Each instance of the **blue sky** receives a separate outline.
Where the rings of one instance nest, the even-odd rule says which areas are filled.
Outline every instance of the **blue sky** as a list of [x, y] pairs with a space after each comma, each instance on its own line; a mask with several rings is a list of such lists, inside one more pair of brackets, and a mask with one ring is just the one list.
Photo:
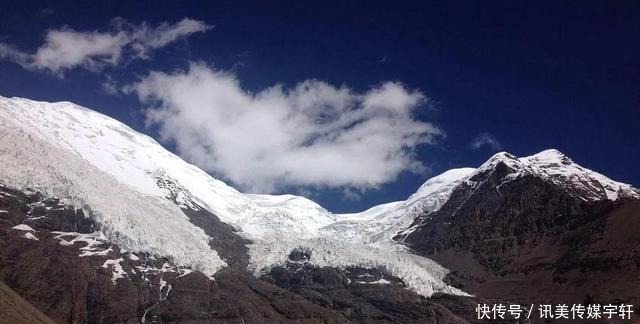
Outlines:
[[[239, 82], [240, 95], [258, 94], [278, 83], [288, 90], [307, 80], [320, 80], [337, 89], [348, 87], [358, 103], [370, 91], [383, 88], [386, 82], [399, 83], [407, 94], [418, 92], [427, 98], [411, 106], [411, 121], [432, 125], [446, 135], [408, 142], [413, 152], [409, 159], [422, 165], [421, 172], [411, 172], [411, 163], [403, 163], [403, 171], [345, 191], [342, 182], [302, 178], [269, 190], [299, 192], [309, 196], [333, 211], [356, 211], [378, 203], [405, 198], [430, 176], [453, 167], [478, 166], [499, 149], [518, 155], [529, 155], [550, 147], [559, 149], [579, 163], [621, 181], [640, 186], [640, 43], [640, 5], [636, 2], [491, 2], [442, 1], [375, 4], [326, 2], [266, 4], [229, 1], [212, 3], [190, 1], [145, 3], [112, 1], [78, 5], [72, 2], [7, 2], [0, 14], [0, 41], [23, 53], [32, 54], [43, 45], [47, 31], [71, 29], [80, 32], [114, 33], [113, 20], [116, 16], [126, 20], [126, 30], [139, 29], [144, 22], [151, 31], [165, 22], [170, 28], [187, 17], [213, 28], [185, 35], [145, 53], [145, 59], [136, 58], [130, 42], [118, 63], [89, 68], [82, 66], [66, 69], [60, 74], [47, 69], [25, 68], [9, 59], [0, 60], [0, 95], [51, 101], [67, 100], [93, 108], [157, 138], [169, 124], [158, 122], [146, 128], [144, 110], [153, 104], [139, 100], [138, 92], [109, 94], [104, 88], [105, 83], [121, 88], [147, 80], [150, 70], [175, 76], [176, 71], [186, 72], [193, 61], [204, 65], [207, 71], [229, 73]], [[246, 179], [223, 173], [240, 170], [209, 167], [219, 177]], [[268, 180], [271, 167], [265, 167], [255, 176]], [[175, 150], [175, 138], [170, 138], [166, 145]], [[371, 149], [371, 158], [384, 153]], [[346, 182], [357, 181], [345, 175]]]

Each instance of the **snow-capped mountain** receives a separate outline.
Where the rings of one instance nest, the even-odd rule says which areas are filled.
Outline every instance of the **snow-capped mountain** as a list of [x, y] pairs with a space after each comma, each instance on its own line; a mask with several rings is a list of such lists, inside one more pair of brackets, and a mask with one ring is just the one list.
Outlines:
[[[527, 176], [534, 176], [561, 189], [566, 193], [584, 201], [615, 200], [622, 198], [640, 198], [640, 190], [629, 185], [611, 180], [603, 175], [579, 165], [556, 149], [549, 149], [533, 155], [519, 158], [507, 152], [501, 152], [496, 154], [476, 169], [466, 169], [464, 176], [456, 181], [451, 183], [454, 187], [462, 183], [472, 189], [476, 189], [483, 185], [487, 178], [501, 165], [507, 168], [502, 170], [499, 181], [495, 186], [495, 190], [499, 193], [502, 186]], [[427, 221], [429, 213], [422, 213], [420, 222], [416, 222], [410, 226], [406, 226], [400, 232], [400, 240], [413, 232]], [[448, 200], [453, 187], [439, 201], [438, 208]], [[468, 192], [468, 196], [473, 194], [473, 190]], [[415, 215], [412, 219], [416, 219]]]
[[432, 259], [451, 270], [448, 278], [453, 285], [477, 296], [499, 299], [506, 298], [512, 301], [524, 303], [565, 303], [572, 301], [596, 300], [608, 304], [621, 299], [628, 303], [637, 304], [640, 267], [636, 261], [640, 255], [637, 248], [639, 240], [640, 192], [636, 188], [616, 182], [600, 174], [580, 166], [556, 150], [547, 150], [531, 156], [519, 158], [507, 153], [498, 153], [458, 184], [441, 207], [432, 212], [420, 214], [411, 226], [394, 238], [411, 247], [413, 252]]
[[106, 238], [128, 249], [148, 252], [170, 257], [179, 265], [194, 267], [211, 276], [225, 264], [216, 251], [210, 248], [208, 236], [185, 216], [180, 207], [201, 206], [238, 230], [240, 235], [252, 241], [250, 267], [257, 274], [285, 262], [290, 252], [301, 246], [314, 251], [309, 263], [322, 266], [336, 266], [363, 265], [387, 268], [391, 274], [403, 278], [410, 287], [426, 296], [436, 292], [462, 293], [441, 281], [448, 271], [432, 261], [409, 253], [400, 245], [389, 239], [395, 232], [412, 221], [403, 212], [422, 204], [427, 208], [435, 208], [451, 188], [448, 181], [456, 181], [455, 177], [445, 176], [426, 184], [419, 194], [407, 201], [377, 207], [361, 214], [335, 215], [306, 198], [289, 195], [271, 195], [243, 194], [169, 152], [150, 137], [136, 132], [118, 121], [69, 102], [48, 103], [16, 98], [0, 98], [0, 117], [2, 121], [0, 147], [3, 157], [3, 167], [0, 173], [1, 181], [13, 187], [32, 190], [67, 199], [77, 207], [86, 209], [99, 223]]
[[92, 215], [100, 226], [101, 235], [127, 249], [170, 257], [178, 265], [195, 268], [211, 276], [227, 265], [209, 243], [217, 238], [208, 236], [201, 228], [192, 223], [182, 210], [203, 208], [234, 227], [242, 237], [251, 240], [249, 268], [256, 274], [264, 273], [273, 267], [286, 263], [291, 252], [300, 248], [312, 251], [308, 262], [314, 266], [383, 268], [418, 293], [428, 296], [437, 291], [460, 295], [464, 292], [443, 283], [448, 270], [428, 259], [414, 254], [392, 237], [410, 226], [418, 215], [427, 215], [439, 209], [449, 198], [454, 189], [462, 183], [474, 183], [501, 162], [513, 170], [504, 178], [505, 182], [532, 174], [557, 185], [585, 200], [616, 199], [620, 197], [640, 197], [640, 192], [628, 185], [616, 182], [574, 163], [558, 151], [550, 150], [528, 157], [517, 158], [507, 153], [497, 154], [477, 169], [465, 168], [450, 170], [427, 181], [407, 200], [376, 206], [360, 213], [346, 214], [333, 214], [309, 199], [291, 195], [243, 194], [168, 151], [150, 137], [135, 131], [120, 122], [91, 110], [68, 102], [49, 103], [17, 98], [0, 98], [0, 154], [2, 158], [0, 182], [12, 187], [37, 191], [63, 199]]

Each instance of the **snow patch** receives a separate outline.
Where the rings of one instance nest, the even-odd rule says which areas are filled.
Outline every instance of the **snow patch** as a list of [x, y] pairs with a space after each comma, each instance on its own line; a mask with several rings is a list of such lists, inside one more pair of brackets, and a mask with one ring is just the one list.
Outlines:
[[188, 269], [184, 268], [186, 269], [181, 269], [181, 274], [176, 278], [179, 278], [187, 275], [193, 272], [193, 270], [189, 269]]
[[96, 256], [94, 255], [105, 256], [113, 251], [111, 246], [103, 233], [99, 231], [87, 234], [83, 233], [54, 231], [51, 233], [57, 234], [54, 238], [59, 240], [59, 245], [71, 246], [78, 242], [86, 243], [86, 245], [80, 248], [81, 252], [78, 257]]
[[125, 260], [123, 258], [120, 258], [116, 259], [107, 259], [101, 267], [106, 269], [111, 268], [112, 270], [112, 278], [111, 278], [113, 285], [117, 285], [117, 280], [123, 278], [127, 275], [122, 266], [121, 262]]
[[23, 231], [36, 232], [33, 228], [28, 225], [24, 224], [18, 224], [20, 225], [13, 226], [12, 229], [17, 230]]
[[365, 284], [390, 284], [391, 282], [383, 278], [380, 279], [376, 281], [367, 282], [365, 281], [357, 281], [354, 283]]
[[24, 236], [25, 238], [38, 241], [39, 240], [33, 233], [29, 232], [25, 233]]

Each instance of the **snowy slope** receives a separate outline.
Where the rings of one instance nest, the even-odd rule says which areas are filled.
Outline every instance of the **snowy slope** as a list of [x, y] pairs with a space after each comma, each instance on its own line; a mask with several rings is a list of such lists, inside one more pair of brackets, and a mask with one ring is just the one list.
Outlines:
[[[54, 196], [66, 198], [76, 205], [92, 212], [106, 238], [130, 250], [139, 250], [171, 257], [179, 264], [192, 266], [210, 275], [226, 265], [208, 245], [210, 238], [199, 228], [190, 223], [179, 207], [195, 208], [201, 206], [236, 228], [242, 236], [253, 241], [250, 247], [250, 269], [257, 273], [268, 271], [270, 267], [285, 263], [291, 250], [304, 247], [312, 251], [310, 263], [320, 266], [342, 267], [356, 265], [380, 268], [402, 279], [412, 289], [426, 296], [438, 291], [459, 294], [463, 292], [444, 284], [443, 279], [448, 271], [432, 261], [412, 254], [391, 238], [411, 224], [416, 215], [433, 212], [445, 203], [457, 185], [501, 161], [513, 167], [515, 171], [510, 177], [533, 173], [567, 187], [566, 181], [587, 199], [610, 199], [637, 194], [637, 190], [574, 164], [556, 151], [546, 151], [533, 156], [519, 159], [505, 153], [498, 154], [478, 169], [467, 168], [450, 170], [429, 180], [406, 200], [376, 206], [360, 213], [348, 214], [333, 214], [309, 199], [291, 195], [243, 194], [166, 150], [154, 140], [113, 119], [69, 102], [49, 103], [17, 98], [0, 98], [0, 155], [2, 159], [0, 181], [19, 188], [33, 188]], [[178, 206], [168, 200], [168, 196], [178, 202]]]
[[446, 202], [454, 188], [476, 170], [470, 167], [450, 170], [428, 180], [412, 195], [405, 201], [394, 202], [376, 206], [359, 213], [337, 215], [336, 222], [321, 229], [324, 234], [331, 236], [339, 237], [344, 240], [355, 241], [363, 243], [379, 243], [377, 245], [396, 244], [390, 240], [396, 234], [410, 225], [418, 214], [433, 212]]
[[[312, 235], [305, 229], [314, 227], [313, 223], [327, 219], [331, 219], [332, 215], [324, 209], [310, 200], [299, 197], [292, 199], [276, 196], [244, 195], [223, 182], [213, 178], [203, 171], [166, 150], [152, 138], [134, 131], [127, 126], [113, 119], [80, 106], [68, 102], [46, 103], [16, 98], [8, 99], [4, 98], [0, 100], [2, 108], [0, 112], [3, 119], [11, 120], [28, 132], [33, 133], [74, 153], [87, 161], [96, 168], [114, 177], [116, 181], [142, 194], [164, 198], [165, 192], [156, 184], [158, 175], [165, 175], [179, 184], [196, 203], [201, 204], [224, 221], [237, 227], [255, 221], [256, 216], [270, 222], [274, 218], [264, 219], [268, 216], [296, 214], [299, 225], [295, 230], [305, 236]], [[259, 236], [270, 235], [263, 230], [269, 230], [270, 226], [259, 230], [258, 226], [254, 232], [247, 228], [246, 234]], [[309, 220], [301, 219], [307, 215]]]
[[61, 146], [44, 138], [38, 133], [15, 122], [6, 116], [10, 110], [3, 107], [0, 111], [0, 182], [15, 188], [31, 188], [41, 192], [48, 196], [66, 198], [68, 203], [91, 212], [101, 227], [102, 234], [111, 241], [132, 250], [141, 250], [156, 254], [172, 256], [177, 264], [193, 266], [210, 275], [225, 265], [216, 252], [210, 249], [207, 237], [203, 230], [191, 224], [178, 207], [162, 197], [145, 194], [131, 189], [95, 167], [78, 155], [71, 154]]
[[410, 225], [418, 214], [433, 212], [444, 204], [455, 187], [476, 169], [465, 168], [450, 170], [429, 180], [414, 194], [406, 200], [379, 205], [359, 213], [345, 214], [336, 214], [334, 222], [319, 229], [319, 235], [313, 238], [295, 239], [285, 236], [281, 239], [250, 245], [253, 271], [259, 272], [284, 263], [292, 249], [303, 248], [312, 251], [311, 263], [319, 266], [346, 267], [354, 264], [370, 268], [383, 269], [390, 274], [403, 279], [406, 285], [420, 294], [429, 296], [436, 292], [443, 292], [453, 294], [464, 294], [460, 290], [447, 286], [443, 281], [449, 270], [428, 259], [412, 254], [404, 245], [392, 240], [395, 235]]

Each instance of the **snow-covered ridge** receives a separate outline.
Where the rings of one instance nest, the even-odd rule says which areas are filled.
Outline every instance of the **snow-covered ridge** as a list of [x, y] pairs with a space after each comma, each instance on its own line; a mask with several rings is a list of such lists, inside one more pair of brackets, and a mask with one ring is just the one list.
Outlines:
[[556, 149], [549, 149], [533, 155], [519, 158], [505, 152], [497, 153], [475, 171], [472, 176], [494, 168], [499, 163], [503, 163], [513, 170], [504, 181], [508, 181], [526, 175], [535, 175], [562, 188], [567, 192], [584, 200], [592, 201], [597, 200], [616, 200], [621, 197], [632, 198], [640, 198], [640, 191], [630, 185], [614, 181], [601, 174], [581, 166]]
[[430, 213], [440, 208], [448, 199], [454, 188], [476, 170], [472, 168], [460, 168], [449, 170], [428, 180], [412, 195], [407, 200], [378, 205], [359, 213], [347, 214], [338, 214], [335, 222], [321, 229], [324, 234], [339, 237], [344, 240], [375, 244], [379, 246], [393, 246], [397, 243], [391, 240], [396, 234], [410, 225], [419, 214]]

